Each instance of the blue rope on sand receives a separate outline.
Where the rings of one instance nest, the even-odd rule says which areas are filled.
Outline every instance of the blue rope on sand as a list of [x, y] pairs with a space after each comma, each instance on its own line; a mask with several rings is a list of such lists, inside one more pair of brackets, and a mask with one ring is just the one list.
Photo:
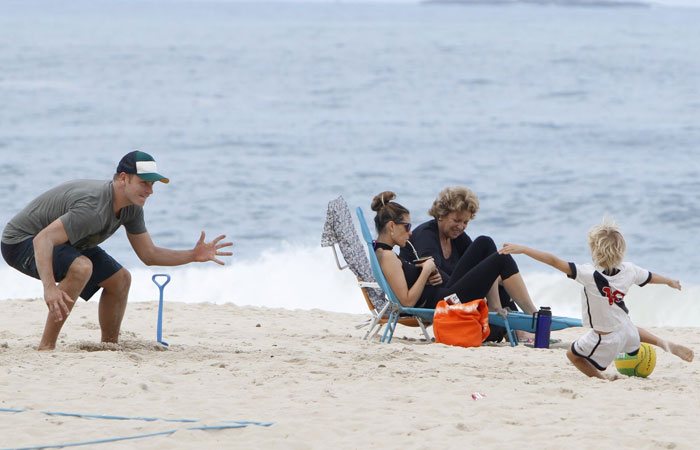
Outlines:
[[[133, 417], [125, 416], [103, 415], [90, 414], [44, 411], [37, 411], [43, 414], [53, 416], [61, 416], [85, 418], [105, 419], [110, 420], [127, 420], [150, 421], [162, 421], [169, 422], [190, 423], [199, 422], [199, 419], [176, 419], [153, 417]], [[242, 425], [270, 426], [274, 424], [274, 422], [238, 421], [223, 420], [220, 422]], [[16, 413], [27, 412], [32, 412], [31, 410], [21, 409], [16, 409], [0, 408], [0, 412]]]
[[[160, 432], [119, 437], [97, 440], [63, 444], [47, 445], [43, 445], [31, 447], [22, 447], [3, 449], [0, 450], [35, 450], [47, 448], [61, 448], [96, 444], [144, 438], [163, 435], [170, 435], [176, 433], [179, 429], [175, 429]], [[85, 414], [44, 411], [37, 411], [43, 414], [53, 416], [61, 416], [98, 419], [117, 420], [161, 421], [187, 423], [199, 422], [199, 420], [193, 419], [173, 419], [150, 417], [135, 417], [104, 415]], [[235, 421], [227, 420], [222, 422], [226, 425], [205, 426], [191, 427], [184, 428], [184, 430], [218, 430], [244, 428], [250, 425], [268, 427], [274, 424], [273, 422]], [[16, 413], [31, 412], [30, 410], [16, 409], [0, 408], [0, 412]]]
[[62, 416], [86, 418], [90, 418], [114, 420], [129, 420], [152, 421], [179, 422], [189, 423], [194, 422], [198, 422], [198, 420], [192, 419], [171, 419], [151, 417], [126, 417], [122, 416], [100, 415], [85, 414], [71, 413], [55, 412], [45, 411], [39, 411], [43, 414], [54, 416]]
[[121, 437], [90, 441], [86, 441], [73, 443], [49, 445], [44, 445], [29, 447], [15, 447], [1, 450], [35, 450], [49, 448], [63, 448], [73, 446], [79, 446], [112, 442], [127, 440], [144, 438], [162, 435], [169, 435], [174, 433], [178, 430], [168, 430], [168, 431], [146, 434], [137, 435]]

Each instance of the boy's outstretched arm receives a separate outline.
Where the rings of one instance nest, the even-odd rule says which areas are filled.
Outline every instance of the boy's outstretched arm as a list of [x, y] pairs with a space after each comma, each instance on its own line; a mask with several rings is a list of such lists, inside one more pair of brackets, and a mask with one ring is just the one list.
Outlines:
[[536, 260], [549, 265], [561, 271], [569, 276], [573, 274], [572, 273], [569, 263], [559, 258], [552, 254], [542, 251], [530, 248], [522, 245], [506, 243], [499, 252], [501, 254], [524, 254]]
[[664, 276], [655, 273], [651, 273], [651, 279], [649, 280], [649, 284], [664, 284], [672, 288], [676, 289], [681, 290], [681, 285], [679, 280], [674, 280]]

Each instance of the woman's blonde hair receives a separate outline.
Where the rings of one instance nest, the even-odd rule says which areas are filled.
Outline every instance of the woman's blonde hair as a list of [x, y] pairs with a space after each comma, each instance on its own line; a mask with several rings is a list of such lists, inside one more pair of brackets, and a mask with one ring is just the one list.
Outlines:
[[617, 224], [611, 219], [605, 217], [601, 224], [592, 227], [588, 233], [588, 241], [591, 252], [593, 262], [598, 266], [609, 272], [618, 267], [621, 263], [624, 257], [626, 249], [626, 245], [625, 240]]
[[474, 192], [467, 188], [459, 186], [453, 186], [443, 189], [438, 195], [428, 213], [437, 219], [447, 216], [450, 212], [462, 212], [467, 211], [471, 213], [470, 220], [474, 218], [479, 208], [479, 202], [478, 197]]

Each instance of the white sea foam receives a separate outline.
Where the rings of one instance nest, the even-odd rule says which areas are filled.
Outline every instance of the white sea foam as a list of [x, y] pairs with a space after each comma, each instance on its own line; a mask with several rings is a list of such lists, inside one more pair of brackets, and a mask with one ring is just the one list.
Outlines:
[[[279, 249], [264, 251], [259, 258], [248, 261], [236, 261], [222, 268], [213, 264], [193, 265], [177, 268], [155, 268], [139, 267], [131, 269], [132, 277], [131, 302], [159, 300], [159, 290], [150, 278], [156, 273], [169, 273], [172, 281], [164, 288], [164, 300], [191, 303], [209, 302], [218, 304], [229, 303], [290, 309], [315, 309], [351, 313], [368, 313], [364, 298], [358, 288], [354, 275], [348, 270], [338, 271], [331, 250], [327, 248], [285, 245]], [[643, 326], [697, 326], [700, 322], [700, 304], [696, 300], [700, 294], [700, 285], [685, 286], [681, 292], [662, 286], [649, 285], [643, 288], [633, 288], [626, 298], [634, 322]], [[554, 271], [522, 273], [536, 305], [551, 306], [557, 316], [581, 317], [579, 284]], [[41, 283], [5, 266], [0, 269], [1, 299], [41, 297]]]
[[[171, 268], [139, 267], [130, 269], [132, 276], [130, 302], [159, 300], [159, 290], [152, 280], [153, 274], [166, 273], [171, 275], [171, 280], [164, 288], [164, 301], [175, 301], [191, 303], [208, 302], [219, 304], [226, 303], [294, 309], [322, 309], [330, 311], [356, 313], [369, 312], [354, 275], [348, 270], [338, 271], [330, 249], [285, 246], [279, 250], [263, 251], [259, 258], [249, 261], [236, 261], [222, 268], [212, 263]], [[42, 288], [38, 281], [23, 275], [5, 265], [0, 270], [1, 299], [42, 297]], [[161, 278], [157, 281], [162, 284], [165, 280]]]

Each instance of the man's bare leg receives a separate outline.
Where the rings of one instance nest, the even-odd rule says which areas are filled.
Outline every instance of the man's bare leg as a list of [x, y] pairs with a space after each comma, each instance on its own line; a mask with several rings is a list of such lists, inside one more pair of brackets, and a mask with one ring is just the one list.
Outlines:
[[637, 327], [640, 337], [641, 342], [643, 342], [651, 344], [661, 348], [688, 362], [692, 361], [694, 357], [694, 352], [689, 348], [682, 345], [667, 341], [640, 327]]
[[[73, 261], [64, 279], [58, 283], [58, 288], [70, 296], [70, 299], [77, 300], [80, 294], [89, 280], [92, 273], [92, 263], [86, 256], [80, 256]], [[53, 315], [49, 312], [47, 318], [43, 334], [39, 345], [38, 350], [51, 350], [55, 349], [56, 342], [61, 329], [68, 317], [67, 314], [61, 322], [56, 322]], [[71, 310], [75, 304], [66, 302], [69, 310]]]
[[122, 268], [106, 280], [99, 284], [103, 289], [100, 300], [99, 307], [99, 319], [102, 336], [102, 342], [114, 343], [118, 343], [120, 328], [127, 304], [128, 296], [131, 280], [131, 275], [126, 269]]

